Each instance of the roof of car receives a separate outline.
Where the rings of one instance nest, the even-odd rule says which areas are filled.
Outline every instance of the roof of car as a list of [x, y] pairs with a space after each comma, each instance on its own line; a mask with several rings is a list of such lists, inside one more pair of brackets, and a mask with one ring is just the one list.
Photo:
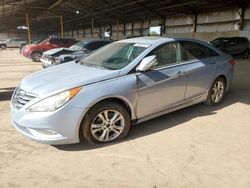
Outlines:
[[170, 37], [167, 38], [163, 37], [134, 37], [136, 38], [131, 38], [118, 41], [119, 42], [123, 42], [138, 43], [153, 44], [160, 42], [166, 42], [174, 40], [174, 38]]
[[113, 42], [109, 40], [95, 39], [84, 39], [79, 41], [80, 42], [84, 42], [88, 43], [93, 42]]

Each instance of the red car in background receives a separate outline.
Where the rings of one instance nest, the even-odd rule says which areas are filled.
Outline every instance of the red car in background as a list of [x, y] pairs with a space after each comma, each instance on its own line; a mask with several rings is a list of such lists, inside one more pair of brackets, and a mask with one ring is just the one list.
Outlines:
[[26, 57], [31, 59], [35, 62], [39, 62], [43, 53], [43, 52], [56, 48], [61, 48], [63, 47], [68, 48], [77, 42], [73, 39], [69, 38], [49, 38], [37, 44], [30, 44], [23, 47], [21, 51], [21, 54]]

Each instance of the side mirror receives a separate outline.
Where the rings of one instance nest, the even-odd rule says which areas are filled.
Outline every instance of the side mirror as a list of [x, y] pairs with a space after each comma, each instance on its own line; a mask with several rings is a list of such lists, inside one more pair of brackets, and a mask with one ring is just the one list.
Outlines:
[[146, 57], [141, 61], [139, 65], [136, 69], [136, 71], [138, 71], [142, 72], [146, 71], [150, 69], [156, 65], [158, 64], [156, 63], [158, 63], [155, 55], [151, 55], [151, 56]]

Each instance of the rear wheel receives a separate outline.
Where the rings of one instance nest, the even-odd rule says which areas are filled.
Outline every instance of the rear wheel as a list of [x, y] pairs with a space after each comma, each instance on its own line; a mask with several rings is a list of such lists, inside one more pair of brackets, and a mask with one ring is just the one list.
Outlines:
[[250, 53], [249, 50], [250, 49], [246, 49], [243, 54], [243, 58], [246, 59], [248, 58]]
[[40, 52], [33, 52], [31, 55], [31, 59], [35, 62], [40, 62], [41, 56], [42, 58], [42, 53]]
[[122, 106], [116, 103], [112, 102], [105, 102], [98, 104], [91, 108], [90, 110], [85, 116], [83, 120], [82, 126], [82, 130], [84, 138], [90, 143], [106, 143], [123, 139], [127, 134], [129, 132], [130, 126], [130, 117], [128, 111]]
[[6, 48], [6, 45], [2, 45], [0, 46], [1, 50], [6, 50], [7, 46]]
[[210, 89], [206, 103], [206, 104], [214, 106], [220, 104], [222, 101], [225, 95], [226, 87], [226, 83], [224, 78], [220, 77], [216, 79], [212, 85]]

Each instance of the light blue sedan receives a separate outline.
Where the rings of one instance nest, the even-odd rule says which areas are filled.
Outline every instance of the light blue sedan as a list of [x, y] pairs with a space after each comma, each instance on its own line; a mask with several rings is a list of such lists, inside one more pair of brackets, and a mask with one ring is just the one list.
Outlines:
[[103, 47], [78, 62], [67, 63], [34, 73], [23, 79], [13, 94], [11, 105], [11, 113], [12, 121], [16, 129], [26, 136], [39, 142], [50, 144], [66, 144], [79, 142], [80, 134], [83, 134], [83, 138], [91, 143], [105, 143], [122, 139], [128, 134], [131, 125], [198, 103], [205, 102], [210, 105], [216, 105], [222, 102], [223, 98], [228, 90], [233, 77], [234, 66], [235, 62], [231, 56], [224, 53], [204, 42], [192, 39], [151, 37], [141, 37], [118, 41]]

